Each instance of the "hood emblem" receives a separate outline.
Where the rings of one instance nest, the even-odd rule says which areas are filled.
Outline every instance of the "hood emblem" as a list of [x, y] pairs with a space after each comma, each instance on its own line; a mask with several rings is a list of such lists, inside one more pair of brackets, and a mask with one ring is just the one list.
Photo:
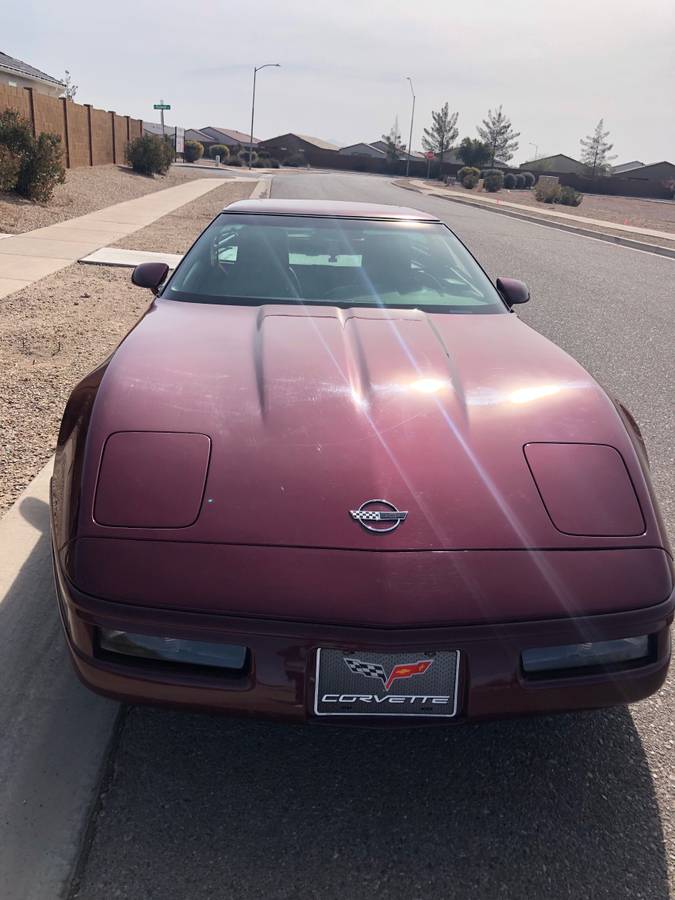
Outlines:
[[357, 510], [350, 510], [351, 517], [358, 522], [365, 529], [370, 532], [383, 534], [395, 530], [406, 519], [408, 512], [399, 510], [389, 501], [382, 499], [373, 499], [363, 502]]

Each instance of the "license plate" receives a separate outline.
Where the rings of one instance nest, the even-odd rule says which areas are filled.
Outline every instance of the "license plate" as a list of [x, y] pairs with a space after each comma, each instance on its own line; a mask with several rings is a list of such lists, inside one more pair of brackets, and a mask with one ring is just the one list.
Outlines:
[[457, 711], [457, 696], [459, 664], [459, 651], [384, 653], [317, 649], [314, 713], [319, 716], [453, 717]]

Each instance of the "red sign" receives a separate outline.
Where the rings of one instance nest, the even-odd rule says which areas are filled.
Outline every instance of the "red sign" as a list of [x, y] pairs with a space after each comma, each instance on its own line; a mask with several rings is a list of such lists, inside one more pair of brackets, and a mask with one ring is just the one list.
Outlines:
[[425, 159], [430, 160], [434, 159], [435, 155], [433, 151], [427, 151], [425, 154]]

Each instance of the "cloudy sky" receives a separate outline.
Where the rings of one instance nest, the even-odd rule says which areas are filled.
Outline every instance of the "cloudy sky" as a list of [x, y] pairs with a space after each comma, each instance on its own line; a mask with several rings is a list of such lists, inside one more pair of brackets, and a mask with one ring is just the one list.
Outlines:
[[397, 116], [406, 142], [412, 101], [406, 75], [412, 76], [417, 99], [413, 145], [417, 150], [431, 113], [445, 102], [459, 113], [460, 136], [472, 135], [489, 108], [501, 104], [521, 137], [516, 162], [532, 158], [536, 143], [540, 156], [559, 152], [577, 156], [580, 137], [589, 133], [603, 116], [619, 161], [675, 159], [675, 2], [671, 0], [564, 0], [474, 0], [470, 2], [374, 0], [221, 0], [93, 3], [82, 0], [5, 0], [0, 11], [0, 49], [58, 77], [67, 67], [80, 87], [76, 100], [153, 121], [152, 103], [163, 99], [173, 105], [166, 121], [187, 127], [219, 125], [245, 131], [249, 128], [252, 66], [278, 61], [283, 67], [259, 72], [255, 132], [262, 138], [290, 131], [312, 134], [342, 144], [379, 139]]

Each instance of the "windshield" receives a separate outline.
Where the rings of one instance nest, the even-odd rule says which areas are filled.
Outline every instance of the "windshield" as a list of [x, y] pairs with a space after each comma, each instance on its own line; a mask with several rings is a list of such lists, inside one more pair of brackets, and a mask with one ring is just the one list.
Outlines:
[[266, 215], [221, 214], [197, 240], [161, 295], [174, 300], [228, 304], [255, 303], [305, 303], [344, 306], [375, 306], [475, 313], [507, 312], [491, 282], [461, 243], [440, 223], [374, 220], [358, 220]]

